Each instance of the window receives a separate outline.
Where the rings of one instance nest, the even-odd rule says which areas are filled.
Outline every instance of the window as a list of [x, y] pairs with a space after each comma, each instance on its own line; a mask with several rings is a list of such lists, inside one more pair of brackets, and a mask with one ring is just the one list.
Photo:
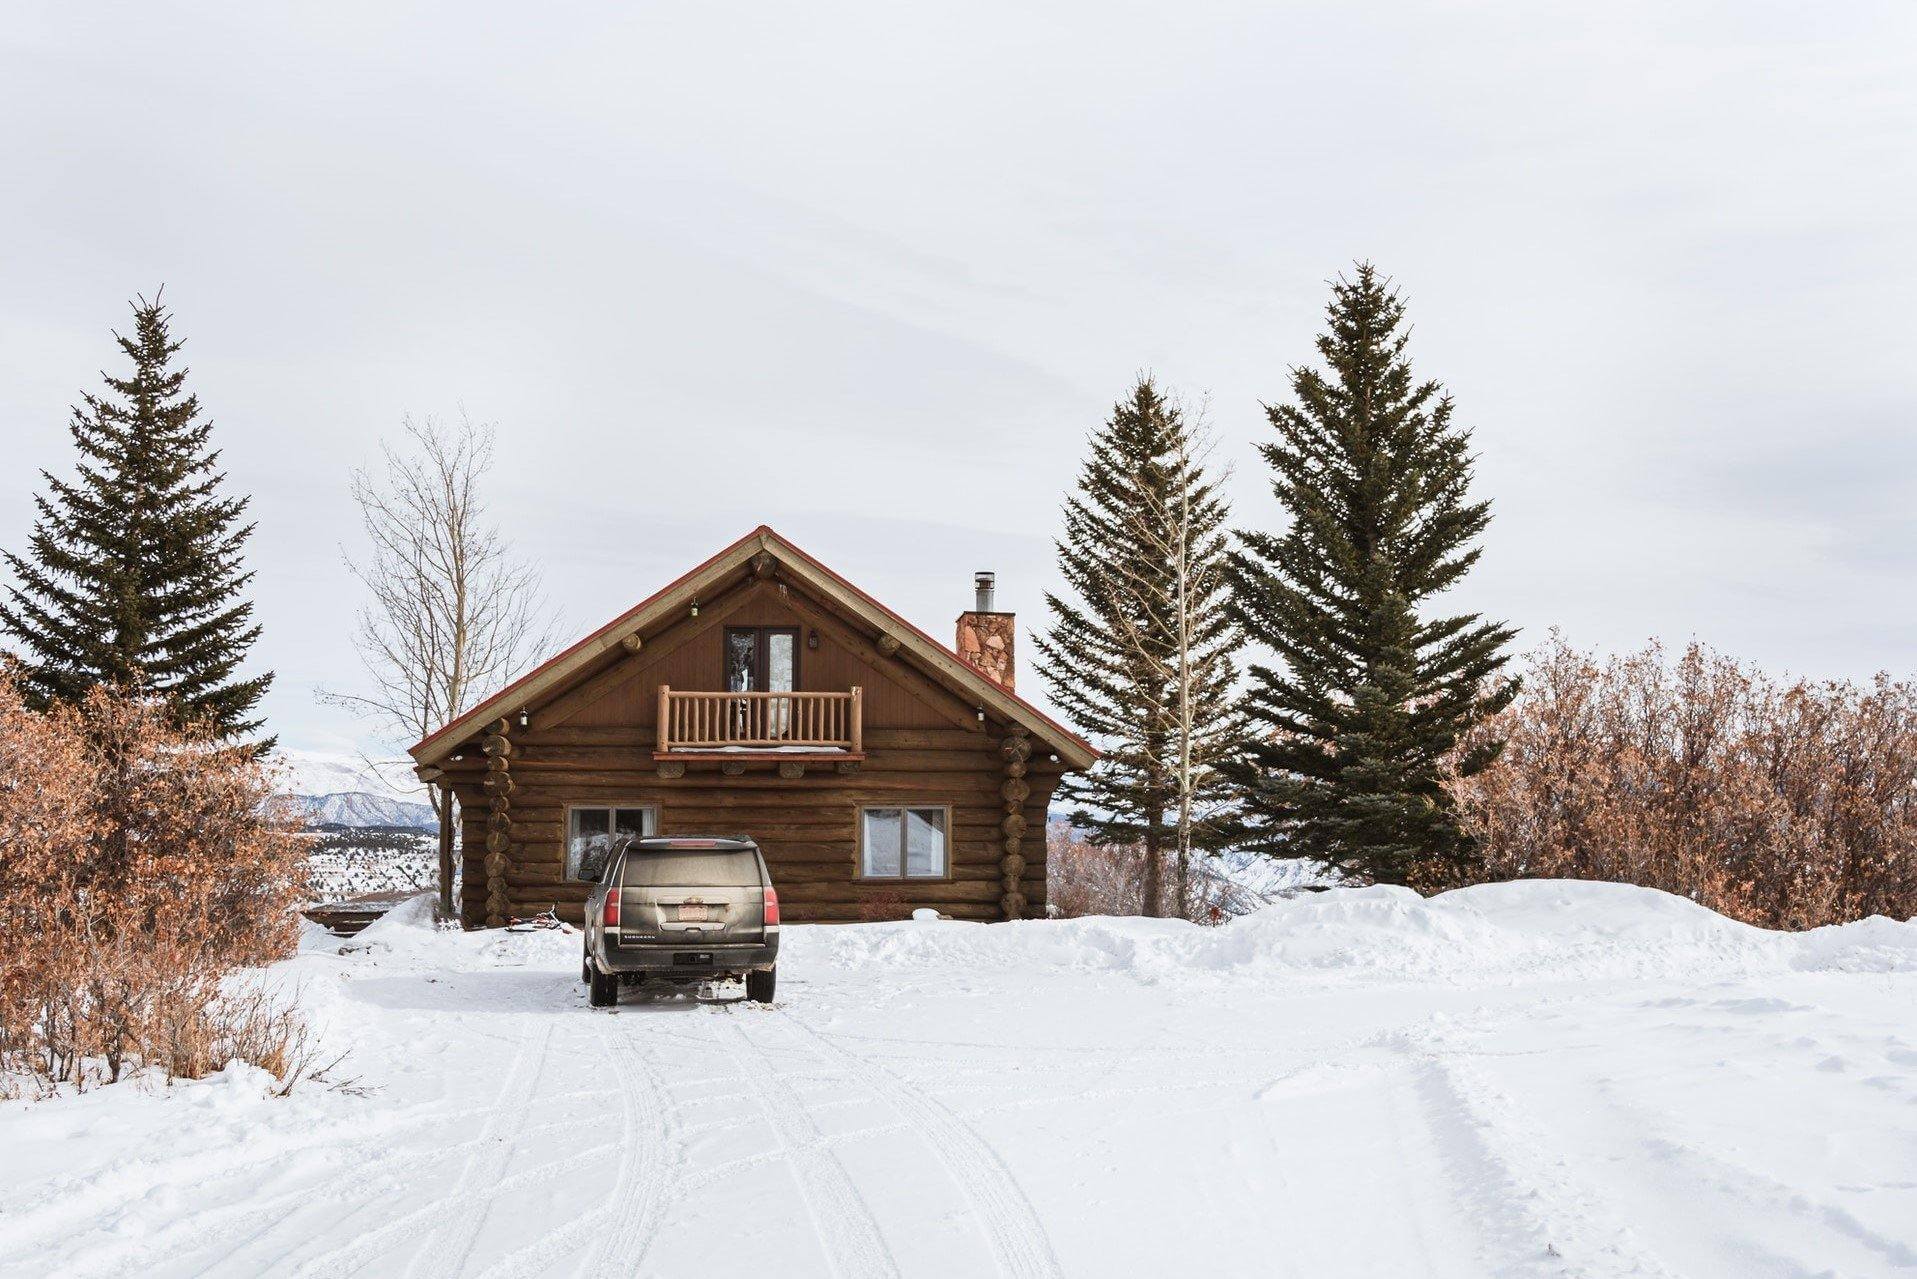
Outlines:
[[724, 635], [726, 690], [733, 692], [790, 692], [796, 690], [796, 675], [798, 632], [796, 628], [748, 627], [727, 627]]
[[620, 841], [618, 836], [635, 837], [655, 834], [657, 825], [656, 808], [635, 806], [631, 807], [574, 807], [569, 810], [569, 826], [566, 853], [566, 874], [569, 879], [597, 882], [603, 874], [608, 856]]
[[944, 878], [948, 872], [947, 835], [950, 815], [944, 807], [866, 808], [861, 811], [861, 878]]
[[[725, 683], [728, 692], [795, 692], [799, 632], [796, 628], [758, 627], [726, 627], [724, 634]], [[757, 735], [753, 723], [762, 724], [766, 737], [784, 737], [789, 724], [791, 710], [788, 699], [770, 699], [772, 704], [764, 707], [756, 717], [749, 706], [736, 705], [730, 710], [735, 721], [734, 732], [747, 736]]]

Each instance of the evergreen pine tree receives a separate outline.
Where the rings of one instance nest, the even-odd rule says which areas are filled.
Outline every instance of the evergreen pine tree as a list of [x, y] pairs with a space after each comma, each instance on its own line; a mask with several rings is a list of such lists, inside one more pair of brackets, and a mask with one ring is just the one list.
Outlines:
[[1328, 369], [1296, 368], [1291, 378], [1295, 404], [1266, 408], [1279, 439], [1259, 446], [1291, 525], [1282, 533], [1247, 532], [1232, 555], [1234, 615], [1250, 639], [1277, 652], [1282, 668], [1253, 665], [1245, 705], [1255, 736], [1232, 771], [1241, 783], [1250, 843], [1269, 852], [1315, 857], [1372, 881], [1403, 882], [1423, 864], [1465, 867], [1472, 853], [1442, 778], [1449, 768], [1469, 777], [1491, 763], [1501, 743], [1453, 758], [1462, 733], [1511, 702], [1518, 683], [1501, 675], [1513, 630], [1473, 614], [1427, 617], [1423, 606], [1459, 580], [1480, 556], [1476, 541], [1489, 522], [1489, 504], [1467, 497], [1473, 467], [1468, 429], [1452, 424], [1452, 401], [1436, 382], [1414, 382], [1399, 294], [1367, 263], [1334, 284], [1327, 331], [1315, 343]]
[[113, 335], [133, 367], [126, 378], [105, 377], [107, 394], [84, 394], [69, 426], [79, 457], [74, 483], [42, 473], [49, 493], [35, 497], [37, 516], [25, 556], [4, 552], [16, 581], [0, 604], [0, 626], [17, 642], [24, 690], [33, 705], [77, 700], [98, 683], [138, 686], [169, 701], [179, 721], [204, 722], [226, 740], [253, 733], [263, 722], [250, 716], [273, 678], [270, 673], [238, 679], [237, 669], [260, 632], [242, 592], [253, 575], [242, 568], [242, 550], [253, 526], [239, 524], [247, 500], [221, 495], [224, 480], [197, 397], [184, 389], [186, 370], [172, 365], [182, 343], [170, 336], [168, 314], [157, 297], [135, 301], [132, 337]]
[[1234, 631], [1223, 604], [1228, 587], [1224, 502], [1202, 464], [1202, 447], [1181, 413], [1145, 376], [1094, 435], [1076, 490], [1064, 506], [1064, 536], [1057, 544], [1061, 572], [1074, 598], [1046, 595], [1053, 624], [1037, 642], [1052, 701], [1103, 753], [1088, 774], [1068, 776], [1060, 793], [1080, 805], [1073, 818], [1098, 843], [1142, 846], [1145, 854], [1144, 911], [1156, 915], [1166, 907], [1161, 881], [1167, 850], [1173, 854], [1174, 908], [1183, 913], [1190, 851], [1218, 846], [1227, 789], [1216, 768], [1237, 746], [1238, 716], [1232, 700]]

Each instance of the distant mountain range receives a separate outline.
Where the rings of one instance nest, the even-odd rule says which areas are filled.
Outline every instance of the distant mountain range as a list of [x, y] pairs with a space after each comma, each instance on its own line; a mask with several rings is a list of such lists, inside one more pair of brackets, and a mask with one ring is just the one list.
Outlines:
[[432, 830], [438, 825], [429, 804], [409, 796], [424, 795], [424, 790], [410, 776], [410, 761], [401, 759], [370, 762], [360, 756], [282, 748], [276, 763], [281, 768], [280, 783], [288, 797], [303, 808], [311, 824], [353, 828], [386, 827]]
[[430, 804], [365, 792], [336, 792], [316, 795], [294, 795], [289, 797], [303, 807], [311, 824], [350, 827], [397, 827], [432, 830], [437, 828], [437, 822]]

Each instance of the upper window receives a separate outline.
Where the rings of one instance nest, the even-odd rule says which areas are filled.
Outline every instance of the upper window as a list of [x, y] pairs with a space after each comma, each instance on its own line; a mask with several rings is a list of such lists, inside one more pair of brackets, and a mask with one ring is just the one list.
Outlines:
[[866, 878], [944, 878], [948, 868], [948, 810], [942, 807], [877, 807], [861, 809], [861, 877]]
[[757, 627], [727, 627], [724, 634], [726, 690], [732, 692], [790, 692], [796, 689], [798, 630], [794, 628]]
[[601, 879], [610, 853], [623, 842], [621, 837], [636, 837], [656, 834], [656, 807], [630, 807], [574, 807], [570, 809], [566, 859], [566, 876], [570, 879], [597, 883]]

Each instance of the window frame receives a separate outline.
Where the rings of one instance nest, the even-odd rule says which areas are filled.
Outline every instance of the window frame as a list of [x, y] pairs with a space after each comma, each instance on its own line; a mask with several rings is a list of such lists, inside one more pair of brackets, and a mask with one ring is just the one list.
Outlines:
[[593, 884], [598, 881], [575, 877], [570, 872], [570, 864], [573, 816], [576, 811], [604, 811], [609, 814], [608, 831], [616, 819], [610, 815], [621, 809], [649, 811], [653, 835], [660, 834], [661, 806], [658, 802], [614, 801], [613, 802], [569, 803], [564, 806], [565, 819], [562, 837], [561, 858], [562, 879], [567, 883], [580, 884]]
[[762, 687], [746, 691], [755, 692], [779, 691], [796, 693], [803, 689], [801, 654], [803, 650], [803, 628], [793, 625], [740, 625], [728, 624], [721, 627], [719, 689], [730, 692], [729, 671], [730, 637], [737, 632], [754, 632], [754, 675], [764, 683], [769, 681], [770, 652], [769, 637], [773, 632], [792, 635], [792, 688], [788, 690], [772, 690]]
[[[955, 842], [953, 826], [953, 808], [951, 804], [902, 801], [887, 803], [860, 803], [855, 806], [855, 826], [854, 877], [857, 882], [872, 884], [896, 885], [950, 882], [953, 878], [955, 862]], [[907, 861], [904, 844], [906, 812], [915, 811], [939, 811], [943, 816], [944, 855], [942, 873], [935, 875], [911, 875], [906, 872]], [[868, 812], [897, 808], [901, 813], [900, 873], [896, 875], [870, 875], [865, 872], [866, 835], [865, 816]]]

